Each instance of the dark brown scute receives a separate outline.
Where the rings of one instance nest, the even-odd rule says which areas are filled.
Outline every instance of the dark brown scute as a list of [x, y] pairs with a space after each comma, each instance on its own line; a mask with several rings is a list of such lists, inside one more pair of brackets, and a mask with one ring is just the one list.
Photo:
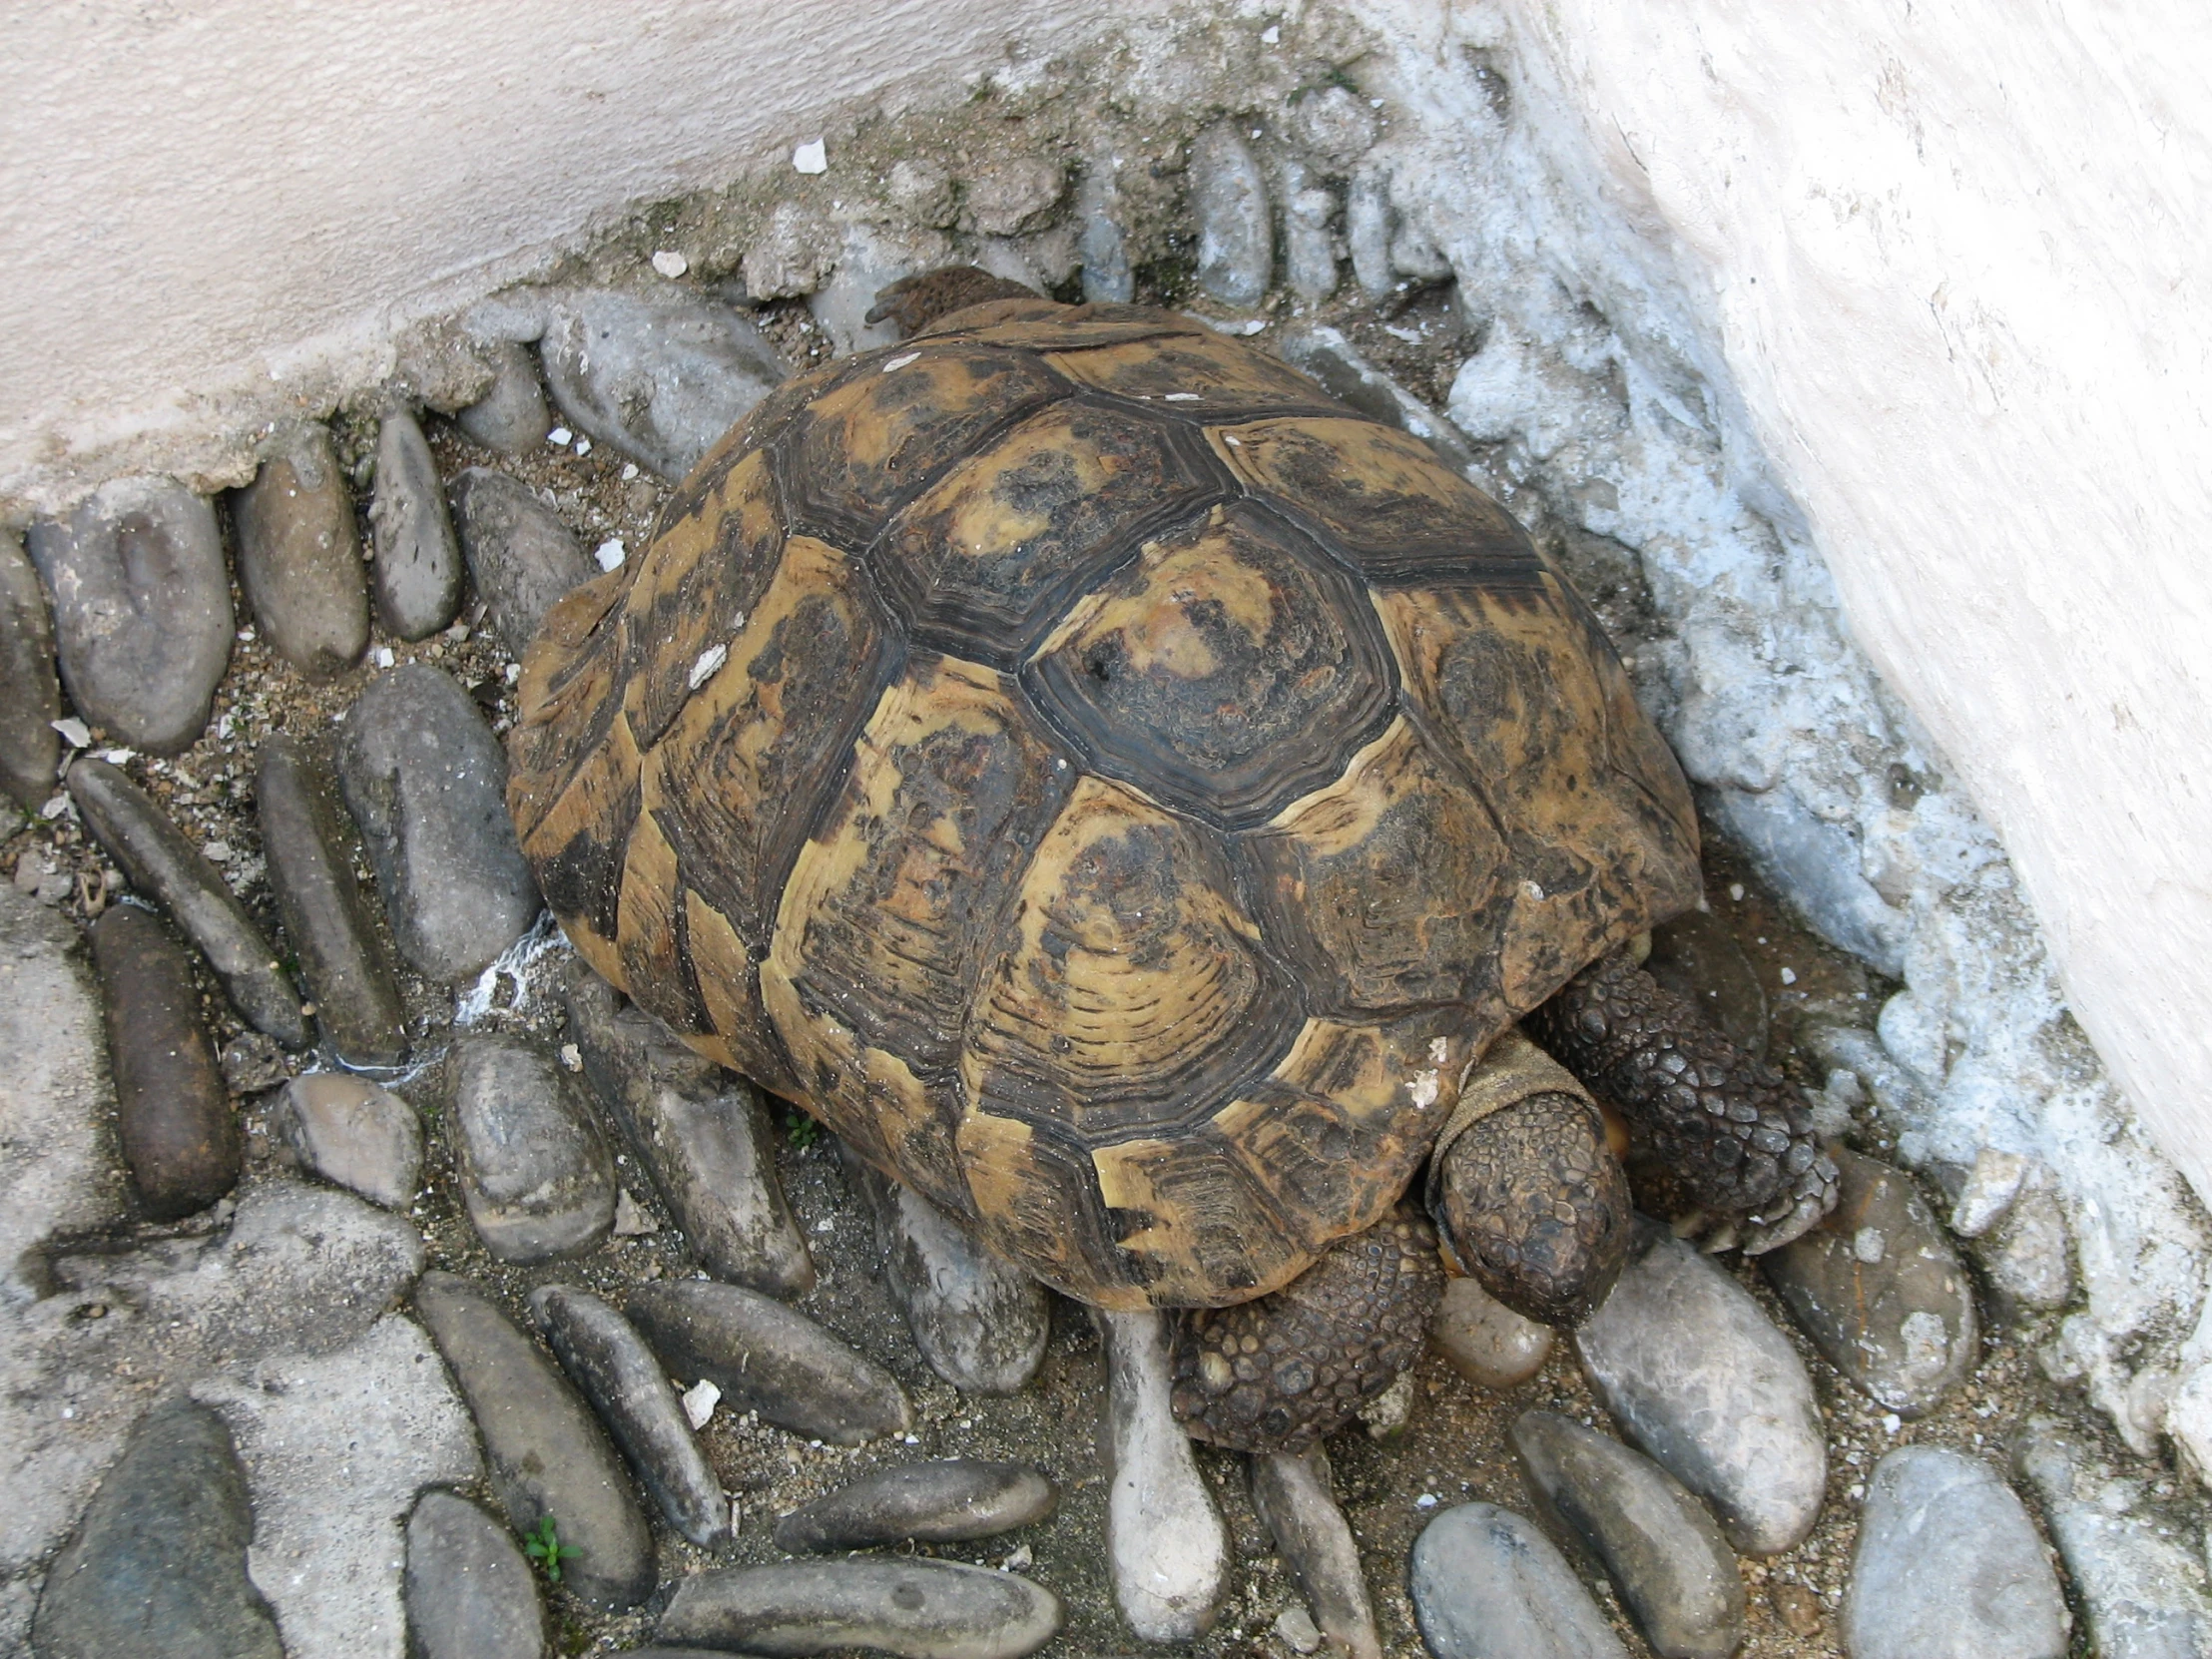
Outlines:
[[1209, 331], [1196, 331], [1114, 341], [1050, 354], [1049, 361], [1064, 374], [1097, 390], [1141, 403], [1162, 414], [1197, 420], [1276, 413], [1337, 413], [1341, 411], [1315, 383], [1282, 362]]
[[1264, 824], [1290, 803], [1337, 778], [1353, 755], [1386, 726], [1394, 709], [1396, 670], [1365, 589], [1305, 535], [1257, 502], [1215, 508], [1146, 545], [1143, 556], [1079, 604], [1024, 674], [1024, 682], [1091, 771], [1128, 782], [1169, 807], [1225, 829]]

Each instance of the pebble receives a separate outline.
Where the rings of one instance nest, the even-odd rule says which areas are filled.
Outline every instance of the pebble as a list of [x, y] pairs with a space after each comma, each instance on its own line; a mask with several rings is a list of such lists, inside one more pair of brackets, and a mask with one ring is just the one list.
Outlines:
[[1337, 201], [1329, 190], [1302, 186], [1286, 190], [1284, 207], [1285, 273], [1287, 283], [1300, 298], [1317, 303], [1334, 292], [1338, 282], [1338, 258], [1332, 225], [1337, 215]]
[[175, 1221], [207, 1208], [238, 1184], [244, 1144], [214, 1052], [202, 1022], [189, 957], [158, 917], [131, 904], [109, 907], [89, 933], [106, 1009], [109, 1054], [116, 1095], [118, 1137], [133, 1186], [147, 1215], [157, 1222]]
[[1536, 1375], [1549, 1357], [1553, 1343], [1553, 1330], [1505, 1308], [1470, 1278], [1449, 1278], [1429, 1331], [1430, 1340], [1461, 1375], [1482, 1387], [1502, 1391]]
[[1890, 1166], [1839, 1147], [1833, 1153], [1843, 1183], [1838, 1206], [1819, 1226], [1761, 1259], [1766, 1278], [1828, 1361], [1874, 1400], [1908, 1419], [1923, 1415], [1963, 1380], [1978, 1358], [1979, 1336], [1970, 1279], [1910, 1178]]
[[1295, 1652], [1304, 1655], [1319, 1652], [1323, 1642], [1322, 1632], [1307, 1609], [1302, 1605], [1294, 1603], [1284, 1607], [1278, 1614], [1271, 1627], [1275, 1635]]
[[390, 1210], [404, 1206], [420, 1188], [423, 1154], [422, 1130], [417, 1113], [406, 1101], [366, 1079], [339, 1072], [318, 1072], [292, 1079], [279, 1091], [270, 1112], [269, 1125], [300, 1169]]
[[2200, 1659], [2212, 1650], [2212, 1598], [2207, 1595], [2203, 1562], [2189, 1549], [2134, 1514], [2129, 1488], [2050, 1417], [2033, 1418], [2013, 1447], [2015, 1470], [2035, 1488], [2045, 1520], [2088, 1619], [2091, 1651], [2103, 1659]]
[[312, 1000], [321, 1037], [339, 1061], [348, 1066], [395, 1066], [408, 1056], [403, 1007], [393, 974], [377, 941], [369, 904], [353, 874], [352, 827], [335, 798], [327, 772], [298, 744], [278, 733], [264, 741], [257, 760], [256, 803], [269, 878], [288, 940]]
[[891, 205], [913, 224], [941, 229], [950, 227], [955, 219], [956, 200], [952, 178], [945, 168], [925, 158], [903, 158], [893, 163], [886, 178], [886, 192]]
[[1121, 221], [1122, 207], [1110, 157], [1098, 156], [1088, 162], [1079, 182], [1074, 207], [1083, 300], [1088, 303], [1129, 303], [1135, 298], [1135, 283]]
[[561, 1366], [592, 1404], [668, 1524], [701, 1548], [718, 1548], [732, 1541], [732, 1509], [684, 1414], [684, 1407], [655, 1356], [628, 1322], [601, 1298], [570, 1286], [542, 1285], [528, 1298], [531, 1311]]
[[1531, 1410], [1517, 1418], [1508, 1433], [1535, 1511], [1551, 1531], [1600, 1565], [1658, 1659], [1728, 1659], [1745, 1637], [1746, 1597], [1737, 1561], [1711, 1517], [1690, 1493], [1649, 1459], [1591, 1428], [1557, 1413]]
[[1629, 1439], [1711, 1506], [1736, 1549], [1763, 1556], [1792, 1548], [1806, 1536], [1817, 1517], [1825, 1488], [1826, 1448], [1810, 1378], [1794, 1350], [1743, 1289], [1696, 1250], [1646, 1223], [1616, 1289], [1576, 1333], [1577, 1348], [1598, 1393]]
[[1885, 1454], [1870, 1478], [1841, 1620], [1851, 1659], [2060, 1659], [2069, 1651], [2068, 1620], [2060, 1587], [2024, 1505], [1993, 1468], [1979, 1459], [1936, 1447], [1906, 1446]]
[[582, 1253], [604, 1241], [612, 1224], [616, 1192], [614, 1166], [594, 1120], [570, 1079], [550, 1057], [520, 1037], [467, 1031], [454, 1037], [446, 1059], [449, 1106], [447, 1129], [457, 1178], [471, 1223], [491, 1254], [505, 1262], [526, 1263]]
[[520, 852], [505, 805], [506, 760], [469, 696], [443, 671], [413, 663], [379, 677], [356, 700], [345, 718], [337, 755], [342, 796], [363, 837], [401, 956], [426, 977], [448, 984], [481, 972], [530, 926], [540, 906], [535, 883]]
[[1387, 177], [1377, 169], [1366, 169], [1353, 176], [1346, 197], [1346, 241], [1357, 281], [1371, 300], [1381, 300], [1391, 292], [1397, 279], [1390, 259], [1391, 213]]
[[776, 1175], [773, 1132], [757, 1089], [685, 1047], [663, 1022], [626, 1001], [590, 968], [577, 961], [564, 986], [569, 1025], [585, 1075], [607, 1115], [622, 1132], [699, 1262], [712, 1277], [782, 1297], [802, 1296], [816, 1285], [816, 1270]]
[[595, 567], [564, 520], [525, 485], [504, 473], [485, 467], [468, 467], [456, 475], [451, 484], [453, 518], [470, 577], [510, 655], [521, 658], [548, 612], [569, 590], [594, 577]]
[[964, 1391], [1007, 1395], [1025, 1386], [1041, 1366], [1050, 1333], [1050, 1306], [1043, 1288], [1029, 1276], [991, 1254], [972, 1234], [904, 1184], [893, 1182], [846, 1151], [844, 1161], [847, 1177], [869, 1208], [888, 1287], [923, 1358], [938, 1376]]
[[645, 1284], [632, 1288], [625, 1311], [660, 1358], [667, 1374], [685, 1382], [706, 1380], [715, 1382], [735, 1410], [757, 1410], [763, 1419], [793, 1432], [836, 1444], [859, 1444], [886, 1433], [904, 1433], [912, 1424], [912, 1410], [903, 1390], [886, 1371], [845, 1346], [810, 1318], [758, 1292], [704, 1279]]
[[549, 387], [562, 412], [582, 431], [673, 481], [682, 478], [787, 373], [773, 346], [752, 322], [732, 309], [678, 291], [639, 295], [607, 289], [574, 289], [557, 296], [538, 347]]
[[778, 1548], [793, 1554], [859, 1549], [906, 1542], [943, 1543], [991, 1536], [1045, 1519], [1057, 1507], [1058, 1491], [1046, 1476], [1026, 1464], [957, 1458], [919, 1462], [881, 1470], [865, 1476], [780, 1517], [773, 1535]]
[[547, 1514], [554, 1517], [559, 1539], [579, 1552], [563, 1563], [563, 1587], [594, 1605], [618, 1609], [633, 1606], [653, 1590], [655, 1579], [653, 1538], [616, 1451], [582, 1399], [539, 1351], [476, 1286], [448, 1273], [425, 1273], [414, 1294], [415, 1308], [454, 1375], [481, 1434], [492, 1495], [516, 1532], [533, 1532]]
[[1766, 1054], [1769, 1035], [1768, 1003], [1761, 982], [1732, 929], [1710, 910], [1692, 910], [1652, 930], [1652, 950], [1642, 965], [1660, 984], [1693, 1002], [1708, 1022], [1728, 1036], [1740, 1048], [1760, 1058]]
[[799, 297], [813, 294], [835, 267], [840, 238], [826, 216], [806, 205], [784, 200], [773, 209], [765, 227], [743, 257], [742, 273], [746, 290], [755, 303], [781, 297]]
[[1300, 1590], [1318, 1634], [1327, 1637], [1339, 1659], [1382, 1659], [1381, 1641], [1355, 1538], [1333, 1492], [1331, 1467], [1325, 1451], [1317, 1444], [1304, 1451], [1255, 1455], [1250, 1462], [1251, 1494], [1255, 1510]]
[[213, 1409], [181, 1398], [163, 1403], [147, 1414], [122, 1455], [102, 1480], [79, 1530], [49, 1572], [33, 1626], [32, 1647], [44, 1659], [114, 1659], [120, 1655], [222, 1655], [226, 1659], [283, 1659], [283, 1647], [268, 1604], [248, 1576], [247, 1550], [255, 1529], [246, 1479], [229, 1432]]
[[271, 647], [310, 679], [331, 679], [358, 660], [368, 639], [367, 601], [353, 505], [325, 427], [307, 422], [282, 433], [253, 482], [233, 495], [231, 503], [240, 585]]
[[56, 673], [54, 636], [44, 594], [18, 534], [0, 529], [0, 788], [27, 812], [35, 812], [51, 797], [60, 756], [59, 738], [53, 724], [63, 715]]
[[1224, 1523], [1172, 1409], [1167, 1317], [1156, 1311], [1116, 1313], [1095, 1313], [1107, 1367], [1109, 1459], [1111, 1468], [1107, 1523], [1109, 1561], [1117, 1604], [1130, 1628], [1142, 1640], [1158, 1643], [1190, 1642], [1214, 1626], [1226, 1588], [1229, 1541]]
[[2002, 1304], [2040, 1311], [2057, 1311], [2072, 1300], [2074, 1285], [2073, 1258], [2065, 1214], [2048, 1171], [2035, 1166], [1999, 1219], [1968, 1242], [1968, 1250], [1983, 1269]]
[[1289, 126], [1292, 137], [1339, 170], [1350, 166], [1374, 146], [1380, 129], [1377, 115], [1367, 102], [1343, 86], [1327, 86], [1305, 92], [1292, 103]]
[[1000, 156], [986, 159], [966, 175], [964, 197], [965, 213], [972, 231], [990, 237], [1014, 237], [1040, 228], [1065, 191], [1065, 173], [1060, 164], [1038, 156]]
[[792, 1655], [822, 1654], [861, 1647], [906, 1659], [1018, 1659], [1039, 1649], [1059, 1631], [1065, 1613], [1053, 1593], [1020, 1576], [945, 1561], [861, 1559], [715, 1569], [693, 1574], [681, 1583], [656, 1629], [661, 1640], [691, 1647]]
[[546, 1648], [543, 1612], [531, 1570], [510, 1533], [469, 1500], [443, 1490], [424, 1493], [406, 1527], [405, 1607], [410, 1636], [422, 1659], [544, 1659]]
[[370, 577], [377, 618], [387, 632], [402, 640], [417, 641], [448, 626], [457, 614], [462, 594], [462, 561], [437, 466], [414, 413], [402, 404], [387, 408], [380, 423], [374, 487], [369, 512], [373, 555]]
[[1359, 352], [1342, 331], [1328, 324], [1300, 324], [1284, 331], [1280, 347], [1286, 360], [1321, 384], [1333, 396], [1362, 413], [1398, 428], [1426, 442], [1449, 468], [1464, 475], [1476, 456], [1450, 422], [1436, 414]]
[[67, 789], [89, 829], [139, 892], [160, 902], [183, 933], [198, 946], [239, 1012], [251, 1025], [291, 1049], [305, 1048], [310, 1035], [296, 990], [282, 971], [273, 947], [208, 858], [192, 844], [156, 803], [111, 764], [85, 756], [71, 767]]
[[1408, 1562], [1408, 1583], [1417, 1623], [1433, 1659], [1627, 1659], [1626, 1651], [1560, 1553], [1529, 1520], [1487, 1503], [1475, 1502], [1441, 1510], [1416, 1539]]
[[1224, 304], [1246, 309], [1258, 306], [1273, 275], [1274, 257], [1272, 217], [1266, 181], [1238, 126], [1226, 120], [1208, 128], [1191, 143], [1188, 167], [1191, 208], [1198, 232], [1198, 280], [1207, 293]]
[[28, 547], [50, 601], [61, 676], [77, 713], [116, 742], [167, 755], [189, 748], [203, 731], [233, 648], [234, 612], [221, 532], [212, 503], [166, 478], [111, 480], [80, 504], [65, 521], [45, 520], [30, 527]]
[[459, 410], [454, 418], [466, 435], [485, 447], [514, 456], [535, 452], [551, 430], [552, 418], [531, 353], [518, 341], [502, 339], [485, 343], [481, 348], [494, 372], [490, 387], [479, 400]]

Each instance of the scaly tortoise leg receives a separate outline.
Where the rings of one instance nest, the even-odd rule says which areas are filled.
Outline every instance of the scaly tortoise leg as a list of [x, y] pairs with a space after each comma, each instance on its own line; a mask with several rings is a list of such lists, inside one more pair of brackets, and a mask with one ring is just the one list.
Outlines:
[[1724, 1219], [1747, 1254], [1757, 1254], [1790, 1242], [1823, 1218], [1837, 1203], [1839, 1174], [1818, 1143], [1809, 1107], [1796, 1086], [1706, 1023], [1688, 1000], [1659, 985], [1622, 949], [1589, 966], [1523, 1022], [1531, 1035], [1625, 1117], [1636, 1149], [1649, 1152], [1690, 1199]]

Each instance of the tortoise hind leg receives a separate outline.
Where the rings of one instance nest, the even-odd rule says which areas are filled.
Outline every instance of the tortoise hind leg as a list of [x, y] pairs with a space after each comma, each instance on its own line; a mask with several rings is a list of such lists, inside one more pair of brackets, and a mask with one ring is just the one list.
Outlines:
[[970, 265], [940, 268], [898, 279], [879, 290], [864, 320], [870, 323], [889, 320], [905, 338], [919, 332], [941, 317], [972, 305], [1008, 298], [1035, 299], [1042, 297], [1024, 284], [1001, 278]]
[[1704, 1022], [1690, 1001], [1660, 986], [1622, 950], [1591, 965], [1523, 1021], [1529, 1033], [1627, 1118], [1633, 1143], [1651, 1153], [1695, 1202], [1734, 1221], [1745, 1252], [1753, 1255], [1788, 1243], [1823, 1218], [1838, 1200], [1838, 1170], [1820, 1148], [1807, 1103], [1793, 1084]]

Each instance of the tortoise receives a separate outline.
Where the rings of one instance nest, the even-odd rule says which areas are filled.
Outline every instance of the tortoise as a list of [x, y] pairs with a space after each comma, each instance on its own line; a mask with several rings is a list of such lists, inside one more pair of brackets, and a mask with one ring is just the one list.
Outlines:
[[1688, 788], [1591, 611], [1509, 514], [1405, 432], [1353, 412], [1283, 363], [1186, 315], [1130, 304], [1062, 305], [970, 269], [894, 284], [877, 306], [910, 336], [787, 381], [755, 407], [670, 497], [647, 552], [561, 600], [523, 661], [508, 803], [550, 908], [589, 964], [702, 1052], [806, 1110], [1045, 1284], [1102, 1310], [1176, 1309], [1174, 1407], [1192, 1433], [1245, 1449], [1296, 1446], [1335, 1426], [1417, 1354], [1444, 1259], [1531, 1318], [1571, 1323], [1603, 1296], [1627, 1255], [1630, 1195], [1587, 1080], [1679, 1190], [1757, 1250], [1793, 1238], [1835, 1203], [1836, 1177], [1796, 1090], [1641, 972], [1631, 943], [1700, 900], [1699, 836]]

